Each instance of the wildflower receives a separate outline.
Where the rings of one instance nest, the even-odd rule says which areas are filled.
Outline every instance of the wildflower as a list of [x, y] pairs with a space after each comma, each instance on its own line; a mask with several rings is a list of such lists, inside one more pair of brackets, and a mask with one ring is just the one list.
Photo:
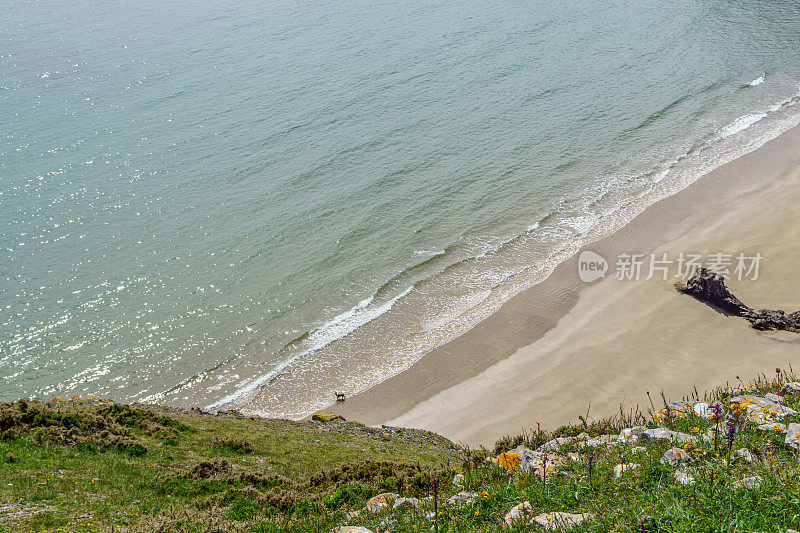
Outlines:
[[543, 467], [542, 466], [543, 472], [543, 483], [546, 483], [547, 467], [548, 457], [549, 457], [547, 453], [544, 453], [542, 457], [542, 461]]
[[484, 500], [488, 500], [489, 495], [488, 492], [484, 491], [482, 492], [481, 493], [481, 498]]
[[722, 409], [721, 405], [719, 402], [715, 403], [712, 409], [712, 419], [715, 421], [719, 421], [721, 418], [722, 413]]
[[700, 428], [696, 426], [692, 428], [691, 427], [691, 432], [693, 433], [697, 433], [701, 430], [698, 429]]

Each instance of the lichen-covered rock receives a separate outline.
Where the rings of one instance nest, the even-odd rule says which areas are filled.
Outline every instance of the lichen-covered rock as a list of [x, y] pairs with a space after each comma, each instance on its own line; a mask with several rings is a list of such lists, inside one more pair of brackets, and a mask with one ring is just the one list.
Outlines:
[[773, 393], [766, 393], [764, 396], [765, 399], [775, 403], [782, 403], [784, 399], [780, 396]]
[[668, 464], [674, 468], [682, 464], [690, 463], [692, 460], [691, 456], [682, 448], [673, 447], [664, 453], [660, 461], [661, 464]]
[[366, 502], [366, 506], [367, 510], [372, 512], [376, 512], [380, 510], [388, 507], [392, 505], [399, 496], [398, 494], [392, 493], [385, 493], [375, 496]]
[[621, 442], [619, 436], [615, 435], [601, 435], [597, 437], [591, 437], [583, 441], [579, 444], [582, 448], [584, 446], [591, 447], [597, 447], [611, 445], [616, 445]]
[[758, 425], [756, 429], [760, 431], [765, 432], [786, 433], [787, 429], [786, 425], [782, 423], [774, 422], [776, 423], [767, 423]]
[[635, 463], [622, 463], [624, 464], [619, 464], [614, 467], [613, 471], [615, 479], [621, 477], [624, 473], [635, 469], [640, 467], [640, 465]]
[[504, 518], [505, 523], [510, 526], [519, 521], [524, 519], [533, 514], [533, 509], [531, 505], [527, 500], [511, 508]]
[[785, 444], [791, 448], [796, 450], [800, 449], [800, 424], [796, 423], [790, 423], [787, 428], [787, 431], [785, 439]]
[[664, 427], [657, 427], [659, 428], [648, 429], [643, 432], [641, 438], [646, 441], [670, 440], [671, 441], [681, 443], [696, 442], [697, 438], [688, 434], [678, 432], [670, 430]]
[[579, 438], [575, 437], [557, 437], [546, 442], [539, 447], [539, 450], [543, 451], [552, 452], [556, 452], [560, 450], [561, 446], [577, 442]]
[[423, 504], [423, 500], [417, 498], [409, 497], [410, 498], [403, 497], [399, 497], [394, 500], [393, 509], [398, 509], [404, 506], [410, 506], [414, 508], [420, 508]]
[[800, 392], [800, 382], [796, 381], [792, 382], [788, 382], [781, 388], [780, 393], [782, 395], [791, 395]]
[[317, 413], [312, 416], [312, 421], [326, 422], [345, 421], [344, 417], [340, 415], [333, 413], [329, 411]]
[[553, 512], [541, 514], [535, 517], [532, 522], [538, 524], [548, 530], [568, 529], [577, 525], [586, 520], [592, 519], [594, 515], [587, 513], [574, 514], [563, 512]]
[[763, 480], [761, 477], [756, 475], [757, 476], [746, 477], [741, 480], [737, 480], [733, 482], [733, 487], [738, 489], [739, 488], [744, 488], [751, 489], [758, 488], [762, 484]]
[[447, 501], [447, 505], [452, 506], [472, 503], [480, 494], [476, 492], [461, 491], [456, 494], [450, 497]]
[[636, 446], [632, 448], [631, 447], [630, 453], [632, 454], [636, 454], [643, 453], [647, 451], [647, 448], [644, 446]]
[[640, 437], [647, 429], [645, 426], [633, 426], [635, 427], [621, 429], [618, 439], [620, 442], [629, 443], [636, 442]]
[[731, 413], [740, 419], [744, 418], [748, 421], [758, 424], [774, 422], [786, 416], [796, 414], [796, 411], [780, 404], [758, 396], [748, 394], [735, 397], [731, 399], [730, 404]]
[[555, 473], [557, 467], [564, 462], [564, 458], [555, 454], [539, 451], [534, 451], [522, 445], [493, 459], [493, 462], [511, 472], [519, 471], [525, 474], [534, 473], [542, 478], [545, 474], [545, 463], [548, 476]]
[[674, 471], [674, 477], [677, 482], [683, 485], [695, 485], [695, 478], [691, 475], [685, 472], [678, 470]]
[[735, 451], [734, 450], [733, 455], [734, 459], [740, 459], [745, 462], [750, 463], [754, 462], [755, 458], [751, 451], [746, 448], [741, 448]]

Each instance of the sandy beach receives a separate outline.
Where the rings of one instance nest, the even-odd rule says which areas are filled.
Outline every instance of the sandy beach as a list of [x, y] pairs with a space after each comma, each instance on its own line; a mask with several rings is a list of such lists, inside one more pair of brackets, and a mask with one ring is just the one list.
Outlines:
[[468, 445], [489, 445], [502, 436], [541, 424], [544, 429], [574, 421], [591, 406], [590, 417], [597, 418], [617, 412], [621, 403], [626, 408], [649, 405], [646, 391], [676, 399], [696, 388], [702, 390], [739, 378], [746, 381], [761, 372], [774, 373], [776, 367], [800, 366], [800, 336], [784, 333], [761, 333], [751, 329], [746, 321], [725, 316], [674, 290], [678, 265], [670, 265], [667, 281], [660, 274], [649, 280], [618, 280], [614, 278], [620, 253], [655, 255], [675, 260], [680, 253], [761, 256], [758, 279], [746, 276], [728, 281], [735, 294], [753, 308], [800, 310], [800, 285], [793, 280], [800, 255], [800, 133], [797, 126], [750, 153], [712, 171], [682, 191], [647, 208], [621, 230], [586, 247], [607, 259], [610, 267], [604, 279], [587, 285], [578, 278], [577, 255], [559, 266], [547, 280], [516, 296], [497, 312], [464, 335], [426, 355], [410, 369], [330, 409], [351, 419], [370, 424], [400, 425], [431, 430]]

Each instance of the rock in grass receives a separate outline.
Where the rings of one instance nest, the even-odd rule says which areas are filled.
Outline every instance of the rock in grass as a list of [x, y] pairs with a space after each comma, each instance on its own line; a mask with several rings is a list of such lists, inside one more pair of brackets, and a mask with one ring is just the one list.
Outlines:
[[677, 482], [683, 485], [695, 485], [695, 480], [693, 476], [685, 472], [678, 470], [674, 471], [674, 477]]
[[341, 526], [332, 533], [373, 533], [372, 530], [366, 528], [361, 526]]
[[315, 421], [324, 422], [345, 421], [345, 418], [340, 415], [335, 414], [329, 411], [317, 413], [312, 416], [312, 420]]
[[757, 476], [746, 477], [741, 480], [737, 480], [733, 482], [733, 487], [738, 489], [739, 488], [744, 488], [751, 489], [758, 488], [762, 484], [763, 480], [761, 477], [756, 475]]
[[731, 412], [738, 416], [744, 415], [748, 421], [758, 424], [773, 422], [786, 416], [796, 414], [796, 411], [773, 401], [757, 396], [748, 394], [735, 397], [731, 399], [730, 404]]
[[787, 432], [785, 440], [785, 444], [791, 448], [795, 450], [800, 449], [800, 424], [796, 423], [790, 423], [787, 428]]
[[733, 457], [736, 459], [740, 459], [748, 463], [754, 463], [755, 458], [751, 451], [745, 448], [741, 448], [733, 452]]
[[697, 438], [688, 434], [678, 432], [670, 430], [664, 427], [658, 427], [660, 428], [648, 429], [643, 432], [641, 438], [646, 441], [670, 440], [671, 441], [681, 443], [696, 442]]
[[464, 485], [465, 481], [465, 477], [463, 473], [458, 473], [453, 477], [452, 484], [454, 486]]
[[394, 500], [393, 509], [395, 510], [400, 508], [406, 505], [414, 508], [418, 508], [423, 505], [423, 501], [417, 498], [409, 497], [410, 498], [403, 497], [399, 497]]
[[785, 384], [780, 390], [780, 394], [785, 395], [791, 395], [800, 392], [800, 382], [795, 381], [793, 382], [789, 382]]
[[763, 432], [767, 432], [786, 433], [787, 429], [786, 425], [782, 423], [775, 422], [773, 423], [767, 423], [758, 425], [756, 429]]
[[772, 393], [768, 393], [764, 395], [764, 399], [771, 401], [775, 403], [782, 403], [783, 399], [781, 396]]
[[367, 510], [372, 512], [376, 512], [388, 507], [392, 505], [399, 496], [398, 494], [394, 493], [384, 493], [376, 496], [367, 501], [366, 506]]
[[614, 467], [613, 471], [615, 479], [621, 477], [625, 472], [639, 468], [640, 465], [635, 463], [626, 463], [622, 464], [619, 464]]
[[619, 434], [618, 439], [619, 442], [636, 442], [647, 429], [645, 426], [634, 426], [634, 427], [622, 429]]
[[447, 501], [447, 505], [453, 506], [461, 504], [468, 504], [474, 501], [478, 496], [479, 498], [479, 493], [475, 492], [460, 491], [460, 492], [450, 497]]
[[684, 450], [680, 448], [674, 447], [664, 453], [660, 461], [661, 464], [668, 464], [674, 468], [683, 463], [690, 463], [692, 460], [691, 456]]
[[533, 514], [533, 509], [528, 500], [511, 508], [504, 518], [505, 523], [510, 526], [519, 521], [528, 517], [528, 516]]
[[561, 446], [577, 442], [577, 437], [557, 437], [546, 442], [539, 447], [539, 450], [544, 451], [551, 452], [555, 452], [559, 451]]
[[592, 519], [594, 515], [587, 513], [574, 514], [563, 512], [553, 512], [538, 515], [534, 518], [532, 523], [536, 523], [548, 530], [567, 529], [575, 526], [586, 520]]
[[522, 445], [499, 456], [493, 460], [497, 464], [505, 468], [510, 472], [518, 470], [525, 474], [532, 473], [542, 477], [546, 466], [548, 476], [554, 473], [557, 466], [563, 463], [563, 457], [557, 455], [539, 451], [534, 451]]

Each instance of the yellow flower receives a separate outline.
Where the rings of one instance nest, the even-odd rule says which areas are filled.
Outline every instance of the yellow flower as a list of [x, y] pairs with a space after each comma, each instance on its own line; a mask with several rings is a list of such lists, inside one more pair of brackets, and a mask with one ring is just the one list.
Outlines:
[[699, 432], [699, 428], [696, 426], [691, 429], [692, 434], [693, 433], [697, 433]]
[[488, 492], [484, 491], [481, 494], [481, 498], [484, 500], [488, 500], [489, 495]]

